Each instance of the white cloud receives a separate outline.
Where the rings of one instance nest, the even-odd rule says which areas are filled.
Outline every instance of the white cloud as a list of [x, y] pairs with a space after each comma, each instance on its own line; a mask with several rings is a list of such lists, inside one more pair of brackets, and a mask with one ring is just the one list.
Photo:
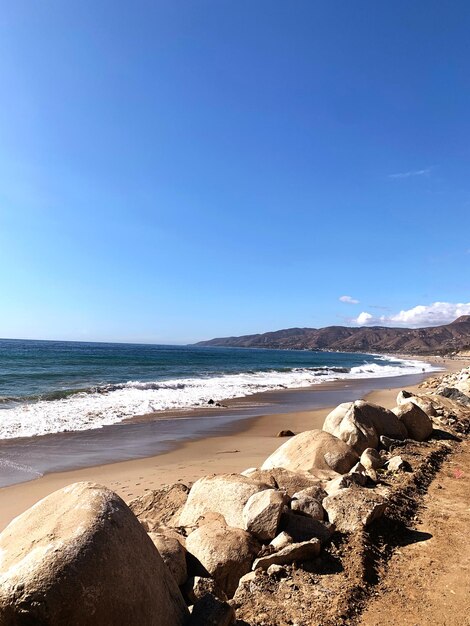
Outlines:
[[374, 317], [370, 314], [366, 312], [362, 312], [357, 318], [355, 321], [357, 324], [362, 326], [364, 325], [368, 325], [370, 321], [374, 319]]
[[451, 322], [462, 315], [470, 315], [470, 303], [460, 303], [436, 302], [429, 305], [419, 305], [407, 310], [403, 310], [396, 314], [387, 316], [385, 315], [375, 316], [367, 312], [363, 312], [356, 318], [352, 320], [355, 324], [363, 326], [372, 326], [376, 325], [387, 326], [420, 327], [444, 325]]
[[359, 300], [355, 299], [350, 296], [346, 295], [344, 295], [339, 297], [339, 301], [350, 304], [358, 304], [359, 302]]
[[415, 170], [404, 172], [392, 174], [391, 174], [387, 177], [394, 179], [400, 179], [407, 178], [415, 176], [428, 176], [431, 172], [433, 168], [429, 167], [424, 169], [419, 170]]

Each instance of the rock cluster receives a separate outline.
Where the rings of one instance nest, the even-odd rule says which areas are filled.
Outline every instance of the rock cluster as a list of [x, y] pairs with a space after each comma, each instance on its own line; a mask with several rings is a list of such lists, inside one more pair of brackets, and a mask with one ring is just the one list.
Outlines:
[[386, 512], [388, 491], [381, 483], [382, 476], [411, 470], [411, 466], [392, 450], [406, 448], [408, 441], [422, 442], [433, 434], [433, 427], [442, 428], [450, 421], [470, 414], [470, 367], [457, 374], [447, 375], [432, 383], [428, 381], [419, 396], [401, 390], [394, 411], [363, 401], [341, 404], [326, 417], [323, 429], [294, 434], [264, 461], [260, 468], [251, 468], [241, 473], [207, 476], [195, 482], [190, 489], [178, 483], [147, 494], [126, 505], [114, 492], [92, 483], [77, 483], [48, 496], [13, 521], [0, 536], [0, 624], [7, 626], [32, 623], [91, 625], [138, 624], [228, 626], [236, 621], [230, 598], [241, 597], [261, 572], [278, 580], [286, 578], [294, 562], [298, 566], [319, 558], [334, 532], [357, 533]]

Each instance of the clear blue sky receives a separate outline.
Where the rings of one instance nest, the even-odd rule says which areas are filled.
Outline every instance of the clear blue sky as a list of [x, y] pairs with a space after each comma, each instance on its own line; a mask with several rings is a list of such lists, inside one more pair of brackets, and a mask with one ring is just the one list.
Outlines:
[[[418, 305], [424, 305], [424, 318], [411, 314], [410, 323], [425, 322], [428, 310], [437, 313], [436, 321], [463, 311], [470, 301], [470, 2], [425, 0], [365, 1], [190, 0], [184, 1], [0, 0], [0, 336], [63, 339], [180, 342], [294, 326], [318, 326], [359, 321], [392, 323]], [[341, 295], [359, 303], [341, 302]]]

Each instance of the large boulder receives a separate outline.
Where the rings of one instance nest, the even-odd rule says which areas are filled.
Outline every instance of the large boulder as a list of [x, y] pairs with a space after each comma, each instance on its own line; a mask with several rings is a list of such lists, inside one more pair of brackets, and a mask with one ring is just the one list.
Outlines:
[[173, 521], [178, 521], [179, 513], [188, 498], [189, 488], [183, 484], [175, 483], [177, 484], [167, 485], [159, 489], [147, 492], [143, 495], [136, 498], [129, 503], [129, 507], [144, 525], [148, 531], [154, 530], [162, 525], [167, 526], [173, 525]]
[[186, 551], [180, 541], [174, 537], [158, 533], [150, 532], [149, 536], [160, 554], [163, 560], [179, 586], [183, 585], [187, 579]]
[[333, 523], [340, 532], [353, 532], [359, 530], [368, 525], [383, 514], [386, 508], [386, 501], [383, 496], [370, 489], [365, 489], [351, 487], [342, 489], [324, 499], [322, 504], [328, 515], [329, 520]]
[[276, 536], [279, 523], [283, 509], [288, 500], [285, 494], [279, 491], [272, 489], [267, 489], [253, 494], [248, 500], [243, 510], [244, 528], [246, 530], [262, 541], [267, 541], [271, 540]]
[[384, 435], [396, 439], [404, 440], [408, 434], [405, 425], [397, 419], [396, 415], [390, 410], [373, 403], [361, 400], [357, 400], [354, 404], [361, 413], [373, 426], [378, 436]]
[[135, 516], [119, 496], [102, 486], [86, 482], [73, 484], [49, 495], [12, 521], [0, 535], [0, 625], [5, 626], [33, 625], [61, 626], [68, 624], [79, 626], [127, 626], [131, 624], [154, 626], [157, 618], [161, 626], [180, 626], [187, 620], [188, 611], [178, 587], [148, 535]]
[[411, 402], [419, 407], [430, 417], [438, 415], [431, 399], [425, 396], [415, 395], [405, 390], [403, 390], [398, 393], [397, 398], [397, 405], [399, 406]]
[[330, 433], [343, 441], [347, 444], [359, 455], [367, 448], [377, 448], [379, 440], [377, 433], [371, 421], [354, 402], [345, 414], [341, 421], [337, 425]]
[[399, 420], [405, 424], [410, 438], [419, 441], [424, 441], [432, 434], [433, 428], [432, 421], [428, 416], [418, 405], [413, 402], [407, 402], [398, 406], [393, 410]]
[[437, 395], [439, 395], [449, 399], [462, 405], [470, 408], [470, 396], [464, 393], [458, 389], [454, 387], [444, 387], [437, 390]]
[[287, 441], [265, 460], [261, 468], [263, 470], [281, 467], [291, 471], [305, 471], [314, 473], [318, 470], [332, 470], [339, 473], [346, 473], [358, 461], [358, 455], [343, 441], [327, 432], [319, 430], [313, 430], [300, 433]]
[[209, 512], [219, 513], [224, 517], [228, 526], [244, 528], [243, 510], [246, 503], [252, 495], [269, 488], [268, 485], [239, 474], [224, 474], [201, 478], [195, 482], [191, 489], [187, 500], [180, 514], [179, 521], [180, 526], [195, 526], [201, 516]]
[[370, 402], [360, 400], [341, 404], [326, 417], [323, 427], [324, 430], [338, 437], [353, 447], [359, 455], [367, 447], [375, 448], [378, 444], [378, 437], [384, 435], [396, 439], [404, 439], [408, 436], [404, 424], [400, 422], [392, 411]]
[[239, 579], [250, 570], [254, 559], [260, 549], [260, 544], [246, 531], [239, 528], [224, 526], [215, 523], [205, 525], [195, 530], [187, 537], [186, 548], [201, 564], [209, 575], [213, 577], [217, 583], [227, 596], [231, 598], [237, 587]]
[[355, 402], [346, 402], [340, 404], [327, 415], [324, 422], [323, 426], [323, 430], [330, 433], [334, 433], [339, 426], [346, 414], [354, 403]]

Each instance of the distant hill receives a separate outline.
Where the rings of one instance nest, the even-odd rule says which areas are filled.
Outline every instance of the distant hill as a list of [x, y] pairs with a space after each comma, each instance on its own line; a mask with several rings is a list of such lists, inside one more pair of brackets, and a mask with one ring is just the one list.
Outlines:
[[248, 347], [255, 348], [324, 350], [355, 352], [405, 353], [421, 355], [430, 354], [444, 354], [470, 349], [470, 315], [460, 317], [450, 324], [440, 326], [414, 329], [379, 327], [358, 327], [332, 326], [318, 329], [310, 328], [294, 328], [258, 334], [237, 337], [217, 338], [197, 343], [198, 346]]

